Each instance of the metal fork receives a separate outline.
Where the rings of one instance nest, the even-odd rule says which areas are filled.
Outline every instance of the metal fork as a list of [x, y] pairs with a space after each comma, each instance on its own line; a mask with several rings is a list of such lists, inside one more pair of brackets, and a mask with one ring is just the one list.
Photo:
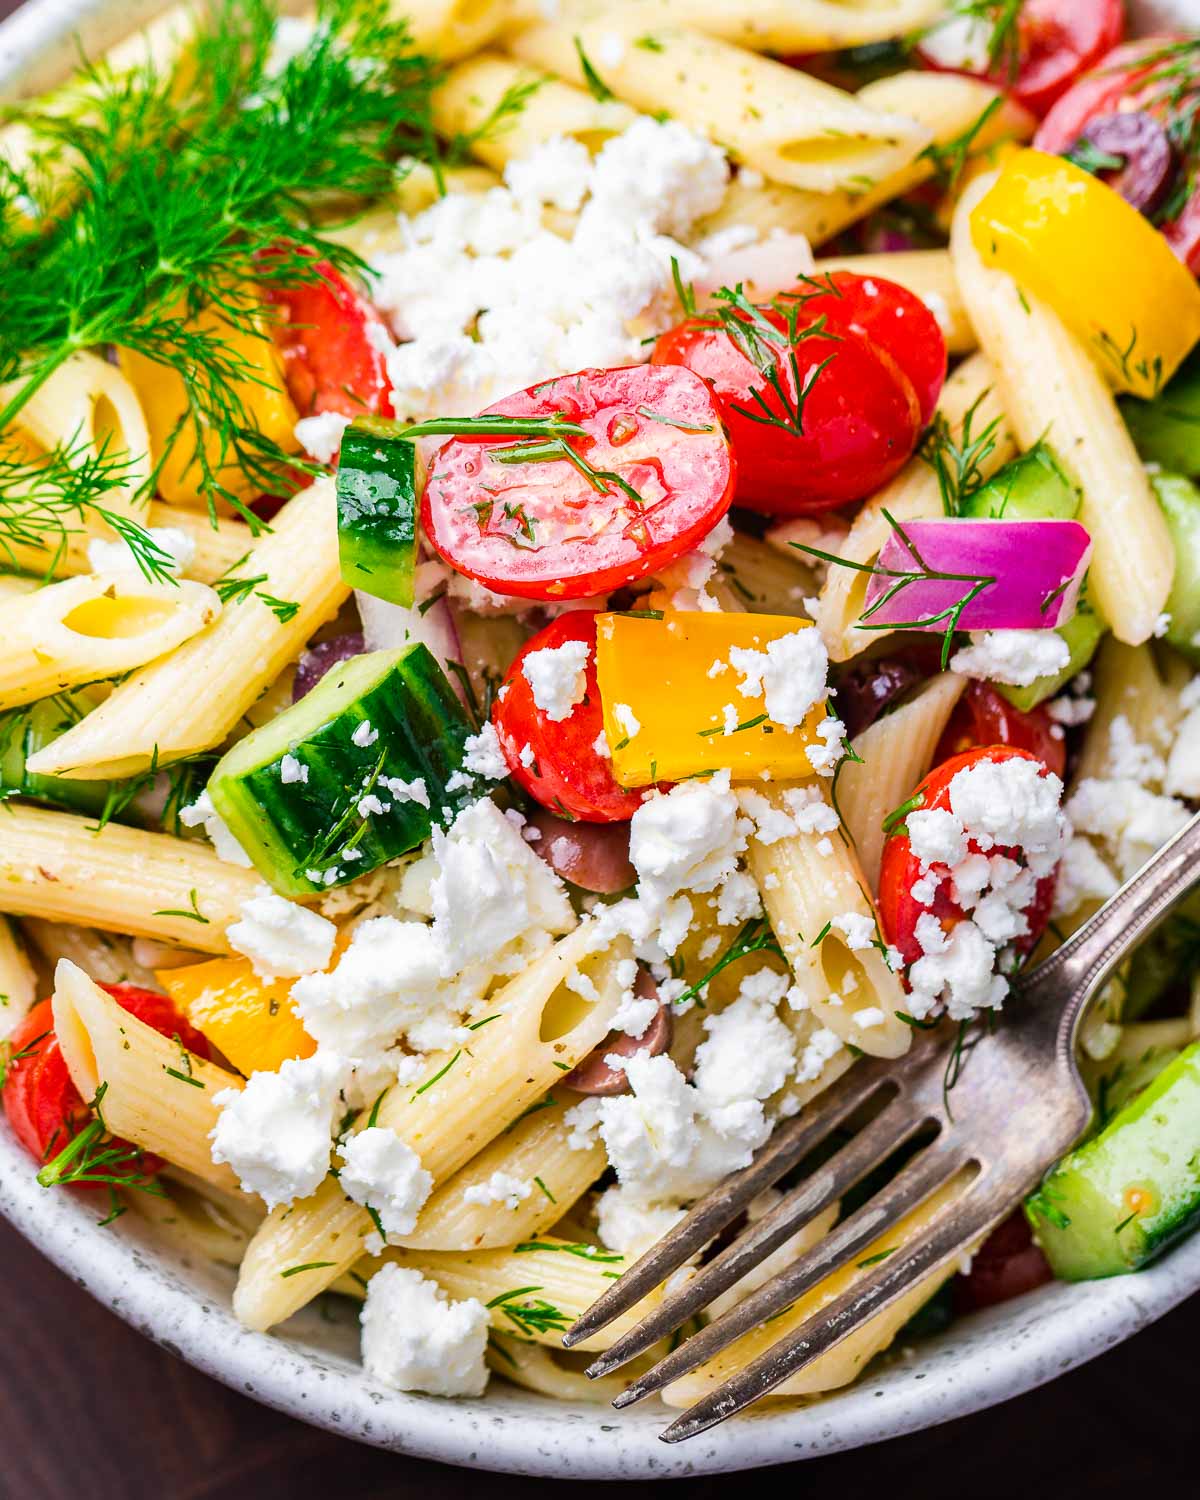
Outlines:
[[[684, 1412], [660, 1436], [667, 1442], [685, 1441], [742, 1410], [835, 1346], [921, 1281], [974, 1246], [1036, 1186], [1049, 1166], [1073, 1146], [1088, 1124], [1092, 1108], [1074, 1058], [1078, 1028], [1089, 1001], [1123, 958], [1200, 878], [1200, 813], [1045, 961], [1017, 977], [1001, 1023], [973, 1044], [951, 1093], [944, 1086], [954, 1027], [918, 1032], [903, 1059], [859, 1062], [821, 1097], [818, 1111], [806, 1112], [779, 1127], [749, 1166], [726, 1179], [604, 1293], [563, 1337], [568, 1348], [591, 1336], [634, 1306], [737, 1219], [758, 1194], [775, 1183], [841, 1128], [855, 1133], [762, 1218], [748, 1227], [587, 1368], [593, 1378], [610, 1373], [678, 1329], [906, 1143], [932, 1135], [889, 1182], [786, 1269], [677, 1347], [629, 1386], [613, 1403], [621, 1408], [665, 1387], [794, 1303], [960, 1174], [975, 1173], [923, 1228], [841, 1295], [788, 1333], [717, 1389]], [[882, 1108], [857, 1130], [855, 1116], [873, 1104]]]

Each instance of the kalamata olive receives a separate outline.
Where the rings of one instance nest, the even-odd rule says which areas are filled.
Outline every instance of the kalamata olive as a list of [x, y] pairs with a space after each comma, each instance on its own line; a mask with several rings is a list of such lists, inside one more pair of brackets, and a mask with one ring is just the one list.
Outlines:
[[314, 688], [324, 675], [334, 666], [343, 661], [364, 653], [366, 649], [363, 636], [357, 632], [333, 637], [310, 648], [301, 655], [293, 683], [292, 698], [294, 704]]
[[889, 704], [920, 680], [923, 674], [915, 662], [899, 658], [862, 661], [838, 676], [835, 704], [838, 716], [845, 725], [847, 738], [853, 738], [875, 721]]
[[[565, 1084], [579, 1093], [598, 1096], [609, 1096], [627, 1092], [629, 1088], [627, 1076], [623, 1068], [611, 1066], [605, 1059], [613, 1055], [628, 1058], [643, 1052], [655, 1057], [668, 1049], [672, 1038], [673, 1023], [670, 1007], [660, 1001], [657, 1011], [642, 1035], [636, 1038], [625, 1032], [613, 1032], [563, 1079]], [[635, 984], [635, 993], [642, 998], [657, 999], [657, 987], [651, 975], [642, 969]]]
[[531, 842], [531, 847], [564, 879], [586, 891], [598, 894], [614, 894], [629, 888], [636, 880], [636, 872], [629, 858], [629, 824], [624, 822], [602, 824], [568, 821], [544, 809], [537, 809], [528, 820], [541, 836]]
[[1161, 123], [1145, 111], [1132, 110], [1127, 112], [1098, 115], [1088, 122], [1070, 155], [1082, 158], [1085, 145], [1103, 156], [1118, 159], [1122, 165], [1115, 167], [1096, 166], [1096, 174], [1143, 214], [1151, 212], [1165, 196], [1176, 166], [1171, 144]]

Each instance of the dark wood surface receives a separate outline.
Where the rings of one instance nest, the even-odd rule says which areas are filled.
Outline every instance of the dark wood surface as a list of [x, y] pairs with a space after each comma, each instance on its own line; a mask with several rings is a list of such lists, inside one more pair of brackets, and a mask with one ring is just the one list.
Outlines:
[[[4, 1297], [4, 1352], [0, 1367], [0, 1500], [304, 1500], [308, 1496], [358, 1500], [497, 1500], [530, 1492], [588, 1497], [620, 1492], [599, 1483], [570, 1485], [458, 1470], [364, 1449], [268, 1410], [208, 1379], [137, 1335], [53, 1268], [7, 1226], [0, 1226]], [[687, 1496], [729, 1500], [739, 1483], [766, 1486], [769, 1493], [822, 1493], [846, 1500], [880, 1494], [888, 1500], [1133, 1500], [1141, 1494], [1185, 1498], [1197, 1494], [1197, 1350], [1200, 1346], [1200, 1298], [1109, 1354], [1045, 1387], [985, 1413], [879, 1446], [748, 1475], [680, 1482]]]

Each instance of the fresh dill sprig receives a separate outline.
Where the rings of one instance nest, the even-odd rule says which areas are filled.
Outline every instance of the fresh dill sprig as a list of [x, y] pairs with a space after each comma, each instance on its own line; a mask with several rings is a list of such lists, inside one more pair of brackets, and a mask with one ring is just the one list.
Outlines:
[[517, 117], [523, 112], [529, 100], [547, 81], [543, 76], [518, 81], [507, 88], [497, 102], [475, 128], [468, 132], [458, 132], [446, 145], [444, 158], [447, 163], [457, 165], [469, 160], [472, 152], [477, 145], [492, 141], [511, 130]]
[[537, 1333], [555, 1332], [568, 1328], [573, 1320], [561, 1310], [543, 1299], [531, 1296], [544, 1289], [539, 1285], [516, 1288], [500, 1294], [485, 1304], [488, 1309], [499, 1308], [524, 1337], [528, 1338]]
[[951, 192], [956, 187], [966, 165], [968, 157], [978, 136], [992, 116], [1002, 108], [1005, 101], [1003, 95], [997, 95], [984, 108], [976, 119], [964, 130], [944, 143], [932, 143], [920, 153], [920, 157], [931, 162], [936, 180], [945, 192]]
[[704, 1005], [703, 997], [713, 979], [728, 966], [756, 952], [767, 951], [782, 957], [782, 950], [766, 917], [759, 917], [748, 920], [739, 932], [701, 979], [686, 989], [672, 1001], [673, 1005], [681, 1005], [693, 999]]
[[960, 438], [956, 439], [944, 414], [936, 411], [919, 449], [920, 457], [932, 468], [937, 479], [944, 515], [951, 517], [960, 515], [965, 503], [984, 483], [983, 466], [996, 448], [1002, 418], [996, 417], [975, 435], [972, 429], [981, 403], [989, 393], [985, 390], [972, 404], [963, 417]]
[[589, 92], [596, 101], [602, 103], [614, 100], [616, 96], [610, 88], [606, 85], [585, 53], [580, 36], [573, 36], [573, 42], [585, 84]]
[[109, 1224], [124, 1211], [116, 1197], [116, 1188], [132, 1188], [154, 1196], [165, 1197], [163, 1190], [147, 1173], [143, 1154], [138, 1148], [113, 1140], [104, 1121], [101, 1107], [108, 1083], [101, 1083], [88, 1107], [95, 1117], [37, 1172], [36, 1179], [43, 1188], [74, 1184], [103, 1185], [110, 1190], [112, 1209], [102, 1224]]
[[987, 28], [986, 51], [989, 67], [1010, 85], [1015, 81], [1021, 64], [1021, 38], [1019, 24], [1025, 0], [954, 0], [946, 16], [926, 28], [926, 35], [952, 19], [961, 18], [979, 23]]

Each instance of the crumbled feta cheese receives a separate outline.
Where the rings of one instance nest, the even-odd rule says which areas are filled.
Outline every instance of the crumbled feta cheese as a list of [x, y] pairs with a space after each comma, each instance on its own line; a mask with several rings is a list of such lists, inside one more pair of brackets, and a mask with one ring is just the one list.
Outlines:
[[252, 862], [213, 804], [209, 793], [206, 789], [195, 802], [180, 810], [179, 821], [185, 827], [203, 827], [219, 858], [227, 863], [248, 868]]
[[634, 713], [630, 706], [624, 703], [616, 703], [613, 708], [613, 717], [623, 731], [627, 740], [631, 740], [641, 731], [641, 724]]
[[595, 754], [605, 759], [611, 759], [611, 752], [606, 733], [602, 728], [591, 746]]
[[967, 838], [961, 822], [950, 810], [935, 808], [910, 812], [906, 819], [912, 852], [918, 859], [922, 873], [926, 872], [932, 864], [957, 865], [967, 855]]
[[805, 750], [806, 757], [819, 776], [833, 777], [845, 752], [845, 725], [841, 720], [828, 715], [817, 726], [818, 743], [808, 745]]
[[982, 633], [971, 633], [971, 646], [956, 652], [950, 663], [951, 670], [965, 676], [1019, 686], [1028, 686], [1041, 677], [1061, 672], [1069, 664], [1070, 651], [1064, 638], [1054, 630], [1003, 629]]
[[866, 1007], [852, 1014], [853, 1023], [861, 1029], [869, 1029], [881, 1025], [886, 1019], [884, 1011], [878, 1007]]
[[481, 1396], [489, 1375], [485, 1360], [490, 1321], [487, 1308], [476, 1298], [451, 1302], [444, 1291], [417, 1271], [386, 1263], [370, 1278], [361, 1316], [363, 1365], [369, 1375], [384, 1384], [403, 1391], [420, 1391], [442, 1396]]
[[[795, 1083], [813, 1082], [821, 1076], [828, 1062], [842, 1050], [843, 1042], [837, 1034], [828, 1028], [821, 1027], [814, 1032], [805, 1045], [795, 1072]], [[804, 1009], [793, 1005], [793, 1009]]]
[[1061, 696], [1050, 701], [1045, 706], [1049, 717], [1057, 724], [1067, 726], [1076, 726], [1088, 722], [1094, 713], [1096, 705], [1096, 699], [1081, 695], [1082, 696]]
[[1157, 617], [1153, 629], [1153, 634], [1156, 639], [1161, 639], [1166, 637], [1170, 629], [1172, 617], [1168, 612], [1162, 612]]
[[491, 780], [502, 780], [508, 776], [508, 768], [493, 723], [489, 720], [483, 725], [478, 733], [466, 739], [463, 766], [466, 772]]
[[1167, 761], [1164, 783], [1164, 790], [1168, 795], [1200, 801], [1200, 709], [1194, 708], [1183, 719], [1177, 728]]
[[335, 1105], [350, 1068], [345, 1058], [320, 1049], [312, 1057], [284, 1061], [278, 1072], [254, 1072], [243, 1088], [222, 1090], [212, 1101], [219, 1113], [210, 1137], [212, 1161], [230, 1165], [245, 1191], [259, 1194], [269, 1209], [314, 1192], [328, 1172]]
[[1054, 773], [1047, 773], [1038, 761], [1016, 756], [999, 762], [983, 758], [955, 774], [948, 789], [951, 809], [972, 839], [985, 851], [994, 845], [1020, 847], [1027, 863], [1036, 875], [1049, 874], [1060, 856], [1065, 840], [1065, 825], [1061, 808], [1062, 782]]
[[357, 725], [351, 736], [352, 743], [359, 748], [368, 748], [378, 740], [379, 734], [378, 730], [374, 729], [368, 721], [364, 720]]
[[532, 690], [535, 705], [554, 723], [567, 719], [585, 696], [587, 679], [586, 670], [590, 654], [589, 642], [581, 640], [568, 640], [561, 646], [534, 650], [523, 658], [521, 670]]
[[851, 910], [832, 917], [831, 927], [842, 933], [845, 938], [847, 947], [852, 951], [860, 951], [870, 948], [876, 940], [876, 930], [874, 918]]
[[385, 1237], [407, 1235], [415, 1228], [420, 1210], [432, 1190], [432, 1175], [423, 1168], [415, 1151], [392, 1130], [374, 1125], [349, 1137], [339, 1148], [341, 1164], [338, 1180], [340, 1188], [354, 1201], [376, 1212]]
[[739, 925], [762, 914], [762, 906], [760, 894], [754, 881], [746, 872], [735, 871], [719, 889], [716, 915], [719, 926]]
[[300, 762], [295, 756], [289, 753], [285, 753], [280, 762], [280, 780], [284, 784], [304, 783], [308, 781], [309, 773], [309, 766], [305, 763]]
[[597, 1225], [600, 1238], [606, 1247], [623, 1255], [631, 1262], [668, 1233], [683, 1218], [685, 1210], [679, 1205], [650, 1203], [630, 1188], [617, 1184], [601, 1193], [596, 1203]]
[[640, 895], [654, 906], [661, 906], [680, 890], [711, 891], [729, 879], [736, 867], [738, 855], [746, 848], [745, 836], [739, 826], [737, 797], [730, 789], [730, 775], [725, 771], [706, 781], [684, 781], [662, 796], [650, 798], [637, 809], [630, 823], [630, 858], [638, 872]]
[[972, 920], [961, 920], [947, 934], [934, 916], [926, 914], [918, 918], [915, 931], [923, 954], [908, 970], [910, 992], [908, 1009], [916, 1019], [923, 1019], [941, 1004], [952, 1019], [969, 1019], [979, 1009], [1000, 1007], [1008, 991], [1008, 980], [994, 973], [996, 950]]
[[748, 1099], [765, 1100], [782, 1088], [795, 1066], [794, 1039], [790, 1028], [776, 1016], [776, 1008], [789, 987], [789, 980], [766, 969], [743, 982], [735, 1002], [704, 1020], [706, 1040], [699, 1045], [695, 1057], [694, 1083], [706, 1106], [731, 1105]]
[[[145, 575], [131, 546], [122, 537], [112, 541], [94, 537], [87, 545], [88, 563], [93, 572], [116, 577], [131, 577], [145, 582]], [[182, 574], [192, 565], [196, 550], [195, 538], [179, 527], [148, 527], [145, 534], [159, 555], [157, 561], [164, 570], [174, 574]]]
[[339, 412], [328, 411], [302, 418], [295, 425], [294, 434], [301, 447], [315, 462], [327, 465], [333, 463], [341, 444], [344, 432], [351, 419]]
[[520, 1203], [531, 1196], [534, 1186], [532, 1181], [519, 1179], [502, 1171], [494, 1171], [486, 1182], [469, 1186], [463, 1191], [463, 1200], [469, 1204], [485, 1206], [493, 1204], [502, 1205], [514, 1211]]
[[515, 158], [506, 165], [504, 173], [505, 184], [517, 199], [560, 209], [570, 213], [578, 211], [589, 189], [592, 170], [591, 154], [581, 142], [571, 137], [559, 136], [544, 141], [525, 157]]
[[810, 626], [770, 641], [765, 652], [736, 647], [731, 648], [728, 659], [742, 678], [737, 689], [745, 698], [764, 698], [766, 711], [772, 721], [792, 731], [802, 724], [814, 707], [825, 699], [827, 692], [828, 656], [820, 632]]
[[324, 969], [330, 960], [338, 930], [332, 922], [262, 886], [256, 894], [240, 903], [240, 920], [228, 926], [226, 937], [231, 947], [251, 960], [255, 972], [261, 977], [298, 976]]

